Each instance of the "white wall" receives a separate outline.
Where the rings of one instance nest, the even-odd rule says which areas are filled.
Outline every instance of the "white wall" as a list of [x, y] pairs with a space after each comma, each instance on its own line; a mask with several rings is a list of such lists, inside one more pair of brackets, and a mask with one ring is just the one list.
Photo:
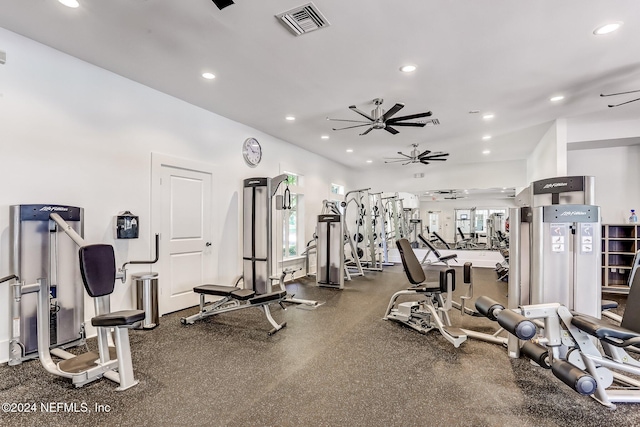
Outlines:
[[567, 175], [567, 127], [565, 119], [559, 119], [552, 123], [550, 127], [527, 160], [527, 185], [537, 180]]
[[626, 222], [631, 208], [640, 211], [640, 145], [605, 148], [574, 150], [568, 152], [568, 175], [589, 175], [595, 177], [595, 192], [596, 204], [601, 207], [602, 223], [614, 224]]
[[[243, 179], [258, 176], [276, 176], [283, 170], [305, 174], [306, 238], [310, 238], [323, 199], [328, 198], [332, 182], [351, 187], [353, 179], [347, 168], [290, 144], [79, 60], [0, 28], [0, 49], [7, 51], [7, 64], [0, 66], [0, 101], [2, 177], [0, 187], [0, 277], [10, 274], [9, 255], [9, 205], [32, 203], [55, 203], [85, 207], [85, 237], [87, 241], [115, 244], [117, 265], [132, 259], [148, 259], [152, 250], [150, 183], [152, 152], [215, 164], [214, 186], [215, 244], [219, 247], [216, 263], [217, 279], [226, 284], [241, 271], [240, 256], [240, 198]], [[113, 242], [113, 216], [128, 209], [141, 217], [141, 239]], [[10, 289], [4, 283], [0, 288], [0, 361], [7, 361]], [[241, 144], [248, 137], [257, 137], [264, 149], [263, 163], [254, 170], [246, 166], [241, 155]], [[134, 302], [130, 284], [118, 284], [112, 302], [112, 309], [130, 308]], [[90, 318], [94, 308], [86, 303], [85, 318]]]
[[[515, 161], [485, 162], [458, 164], [445, 162], [444, 164], [412, 167], [414, 166], [381, 165], [375, 166], [371, 171], [362, 173], [357, 176], [357, 185], [361, 188], [371, 187], [373, 192], [408, 192], [421, 193], [428, 190], [461, 189], [477, 189], [527, 186], [526, 175], [526, 160], [516, 160]], [[413, 174], [417, 172], [425, 172], [425, 178], [414, 178]]]

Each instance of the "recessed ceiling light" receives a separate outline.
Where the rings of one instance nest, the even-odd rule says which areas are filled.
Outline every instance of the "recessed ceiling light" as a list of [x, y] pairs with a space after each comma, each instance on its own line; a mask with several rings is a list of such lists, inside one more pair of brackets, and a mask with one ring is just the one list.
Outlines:
[[401, 71], [405, 73], [409, 73], [415, 71], [417, 67], [414, 65], [405, 65], [401, 67], [400, 70]]
[[295, 117], [293, 116], [287, 116], [284, 118], [288, 121], [295, 121]]
[[351, 153], [355, 150], [351, 149], [347, 149], [346, 151], [347, 153]]
[[66, 6], [71, 8], [75, 8], [79, 7], [79, 4], [77, 0], [58, 0], [60, 3]]
[[489, 150], [484, 150], [482, 153], [482, 154], [487, 155], [491, 153], [491, 151]]
[[483, 119], [485, 120], [489, 120], [494, 118], [496, 116], [492, 113], [488, 113], [484, 115], [483, 114]]
[[564, 99], [564, 96], [562, 95], [558, 95], [550, 98], [551, 103], [552, 102], [556, 102], [560, 101]]
[[370, 160], [366, 160], [366, 163], [371, 163], [374, 161]]
[[482, 140], [490, 140], [492, 138], [491, 135], [484, 135], [482, 138]]
[[329, 136], [327, 135], [323, 135], [322, 134], [321, 139], [329, 139]]
[[207, 72], [206, 72], [202, 74], [202, 76], [203, 78], [211, 80], [215, 78], [215, 75], [211, 73]]
[[593, 32], [594, 35], [602, 35], [607, 34], [613, 32], [617, 30], [623, 25], [623, 21], [618, 21], [614, 22], [602, 25], [596, 28]]

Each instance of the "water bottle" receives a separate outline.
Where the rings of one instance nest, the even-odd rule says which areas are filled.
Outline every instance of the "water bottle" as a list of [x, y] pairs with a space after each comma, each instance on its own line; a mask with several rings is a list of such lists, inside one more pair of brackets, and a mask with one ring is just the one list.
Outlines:
[[638, 221], [638, 219], [636, 213], [634, 209], [631, 209], [631, 214], [629, 218], [629, 222], [632, 223], [637, 223]]

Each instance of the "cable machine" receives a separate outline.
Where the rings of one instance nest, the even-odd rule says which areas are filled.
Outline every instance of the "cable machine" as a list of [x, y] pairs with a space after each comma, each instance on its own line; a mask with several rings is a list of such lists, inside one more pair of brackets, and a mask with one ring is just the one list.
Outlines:
[[[600, 208], [594, 205], [594, 177], [574, 176], [547, 179], [534, 182], [518, 195], [518, 201], [526, 207], [510, 208], [510, 253], [509, 288], [509, 308], [515, 308], [521, 305], [549, 303], [559, 303], [571, 309], [600, 319], [601, 313], [601, 241]], [[510, 354], [518, 354], [517, 343], [509, 343]]]

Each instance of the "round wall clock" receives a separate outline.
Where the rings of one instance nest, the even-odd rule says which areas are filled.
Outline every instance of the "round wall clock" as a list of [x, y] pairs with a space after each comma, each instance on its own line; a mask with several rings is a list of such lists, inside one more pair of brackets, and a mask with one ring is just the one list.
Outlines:
[[258, 141], [254, 138], [248, 138], [243, 142], [242, 150], [243, 156], [246, 162], [249, 166], [253, 167], [257, 166], [260, 162], [262, 157], [262, 149]]

